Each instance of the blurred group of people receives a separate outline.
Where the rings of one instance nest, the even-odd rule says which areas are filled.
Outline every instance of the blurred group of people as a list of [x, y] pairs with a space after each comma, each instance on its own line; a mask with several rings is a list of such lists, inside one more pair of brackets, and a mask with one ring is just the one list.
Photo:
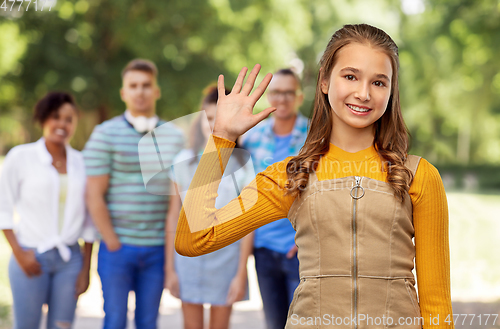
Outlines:
[[[121, 95], [126, 108], [123, 114], [96, 126], [82, 153], [73, 150], [68, 143], [77, 125], [77, 106], [67, 93], [50, 93], [35, 105], [35, 119], [42, 125], [43, 137], [36, 142], [15, 147], [6, 156], [0, 178], [0, 226], [13, 250], [9, 272], [13, 296], [15, 329], [38, 329], [43, 304], [48, 303], [48, 328], [71, 328], [78, 296], [88, 288], [93, 241], [100, 239], [97, 270], [102, 284], [106, 329], [125, 329], [129, 291], [135, 291], [135, 325], [141, 329], [156, 328], [159, 306], [164, 287], [182, 300], [185, 329], [204, 329], [203, 304], [211, 304], [209, 329], [228, 328], [233, 303], [248, 298], [246, 263], [253, 250], [267, 329], [320, 328], [350, 319], [343, 327], [369, 328], [383, 318], [385, 326], [418, 329], [436, 325], [424, 319], [452, 318], [447, 198], [438, 170], [424, 158], [409, 154], [409, 135], [403, 118], [399, 94], [399, 67], [398, 46], [386, 32], [368, 24], [347, 24], [333, 34], [320, 60], [310, 124], [298, 111], [303, 98], [298, 77], [288, 68], [265, 76], [254, 90], [254, 85], [261, 68], [258, 64], [249, 72], [243, 67], [230, 92], [224, 87], [224, 76], [219, 76], [216, 88], [205, 90], [198, 119], [194, 120], [187, 149], [184, 145], [186, 137], [176, 125], [161, 120], [154, 109], [160, 96], [155, 63], [135, 59], [123, 69]], [[253, 108], [266, 91], [271, 106], [254, 115]], [[246, 154], [232, 151], [237, 142], [252, 155], [253, 166], [247, 166]], [[158, 172], [145, 180], [145, 166]], [[367, 325], [355, 322], [359, 315], [366, 315]], [[453, 329], [454, 325], [444, 320], [438, 327]], [[14, 208], [20, 216], [14, 231]], [[418, 279], [418, 294], [413, 269]], [[318, 317], [332, 313], [332, 318]]]
[[[68, 145], [77, 125], [79, 114], [77, 105], [70, 93], [50, 92], [36, 104], [34, 116], [44, 134], [38, 141], [14, 147], [6, 156], [0, 176], [0, 225], [13, 251], [8, 270], [13, 296], [14, 329], [38, 329], [44, 304], [48, 305], [47, 329], [70, 328], [73, 323], [78, 296], [88, 289], [93, 242], [100, 239], [97, 270], [102, 284], [105, 318], [104, 329], [121, 329], [127, 327], [128, 293], [134, 290], [136, 299], [135, 324], [138, 329], [156, 328], [159, 307], [163, 289], [167, 288], [174, 297], [181, 298], [185, 329], [204, 329], [203, 304], [211, 304], [208, 328], [228, 329], [233, 303], [248, 299], [247, 259], [253, 253], [268, 329], [279, 329], [285, 327], [288, 309], [299, 281], [297, 250], [294, 240], [295, 232], [287, 218], [270, 223], [230, 245], [211, 254], [192, 258], [178, 255], [174, 249], [175, 231], [184, 196], [190, 185], [215, 121], [218, 90], [212, 85], [203, 91], [199, 114], [187, 136], [174, 124], [161, 120], [156, 114], [156, 102], [161, 96], [156, 65], [148, 60], [136, 59], [127, 64], [122, 73], [121, 97], [125, 105], [124, 113], [96, 126], [82, 153]], [[276, 110], [272, 117], [253, 128], [238, 141], [239, 146], [251, 154], [254, 171], [244, 164], [249, 160], [236, 151], [227, 165], [235, 180], [219, 186], [216, 208], [221, 208], [240, 193], [238, 187], [243, 187], [268, 166], [298, 153], [306, 140], [308, 120], [298, 112], [303, 100], [299, 77], [290, 69], [283, 69], [276, 72], [268, 90], [268, 101]], [[139, 156], [138, 142], [151, 130], [161, 148], [161, 162], [167, 168], [172, 168], [172, 184], [166, 187], [167, 193], [151, 193], [146, 190], [141, 171], [141, 162], [158, 162], [157, 152]], [[19, 215], [19, 222], [14, 221], [14, 210]]]

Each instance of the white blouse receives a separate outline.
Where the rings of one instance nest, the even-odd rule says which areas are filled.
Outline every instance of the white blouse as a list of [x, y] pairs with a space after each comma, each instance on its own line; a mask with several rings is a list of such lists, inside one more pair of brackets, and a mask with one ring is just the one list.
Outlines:
[[[56, 247], [64, 261], [68, 261], [72, 255], [68, 246], [74, 245], [81, 236], [86, 242], [93, 242], [96, 237], [96, 231], [85, 205], [85, 197], [86, 179], [84, 162], [82, 153], [66, 145], [68, 182], [66, 201], [62, 229], [59, 231], [59, 205], [60, 193], [59, 174], [52, 164], [52, 158], [45, 145], [45, 141], [42, 137], [37, 142], [16, 146], [7, 155], [4, 161], [0, 176], [0, 230], [7, 229], [14, 229], [18, 240], [21, 246], [36, 248], [40, 254]], [[20, 219], [18, 223], [14, 224], [14, 208], [18, 214]]]

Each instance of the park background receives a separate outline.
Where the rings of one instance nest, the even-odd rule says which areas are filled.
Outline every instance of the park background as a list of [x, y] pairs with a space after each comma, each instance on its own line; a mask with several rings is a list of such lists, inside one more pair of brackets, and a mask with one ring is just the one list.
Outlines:
[[[125, 111], [119, 95], [121, 83], [120, 72], [128, 61], [137, 57], [150, 59], [158, 65], [162, 96], [157, 105], [157, 112], [164, 120], [172, 120], [199, 110], [201, 90], [223, 73], [229, 86], [242, 67], [261, 63], [263, 73], [290, 66], [294, 67], [303, 79], [305, 99], [301, 112], [309, 116], [314, 95], [319, 59], [332, 33], [346, 23], [368, 23], [386, 30], [400, 46], [400, 89], [403, 113], [412, 136], [411, 153], [425, 157], [439, 169], [446, 187], [449, 201], [452, 290], [454, 313], [500, 313], [500, 57], [500, 0], [293, 0], [171, 0], [167, 1], [121, 0], [47, 0], [43, 12], [32, 4], [17, 2], [12, 8], [8, 0], [0, 9], [0, 160], [13, 146], [37, 140], [42, 135], [31, 119], [34, 103], [48, 91], [63, 90], [74, 94], [81, 111], [81, 117], [72, 145], [81, 150], [95, 125]], [[11, 253], [2, 235], [0, 239], [0, 327], [9, 328], [11, 299], [6, 266]], [[95, 272], [92, 279], [94, 286], [79, 306], [78, 315], [86, 316], [86, 308], [96, 304], [88, 295], [99, 297], [98, 278]], [[247, 308], [241, 307], [237, 314], [244, 321], [246, 312], [261, 320], [258, 297], [253, 296], [254, 303]], [[178, 305], [167, 296], [167, 303], [162, 312], [179, 314]], [[268, 106], [264, 98], [256, 105], [256, 112]], [[247, 328], [242, 324], [233, 323], [233, 328]]]

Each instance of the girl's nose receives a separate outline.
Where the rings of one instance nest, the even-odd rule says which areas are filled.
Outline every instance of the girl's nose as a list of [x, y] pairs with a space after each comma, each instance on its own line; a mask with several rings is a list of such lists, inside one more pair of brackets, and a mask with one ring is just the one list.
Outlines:
[[361, 84], [360, 84], [354, 96], [361, 101], [365, 102], [370, 100], [370, 89], [368, 84], [367, 83], [363, 83]]

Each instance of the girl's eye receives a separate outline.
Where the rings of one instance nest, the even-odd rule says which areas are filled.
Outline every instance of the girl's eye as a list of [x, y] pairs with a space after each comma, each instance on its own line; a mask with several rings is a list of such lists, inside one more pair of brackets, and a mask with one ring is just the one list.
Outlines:
[[347, 75], [344, 77], [348, 80], [355, 80], [355, 79], [354, 75]]
[[375, 85], [380, 87], [384, 87], [386, 85], [381, 81], [375, 81], [374, 83]]

